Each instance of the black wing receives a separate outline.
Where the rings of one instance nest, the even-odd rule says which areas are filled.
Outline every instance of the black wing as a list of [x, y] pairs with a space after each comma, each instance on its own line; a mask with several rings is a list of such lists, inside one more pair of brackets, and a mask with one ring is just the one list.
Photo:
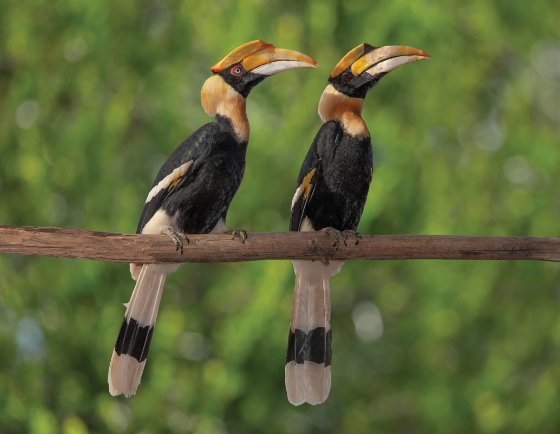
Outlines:
[[342, 130], [338, 124], [334, 121], [329, 121], [322, 126], [318, 132], [314, 140], [302, 165], [296, 184], [292, 205], [290, 225], [290, 231], [299, 231], [306, 213], [306, 208], [311, 201], [318, 185], [322, 182], [323, 176], [323, 167], [327, 167], [342, 137]]
[[[187, 178], [186, 174], [193, 170], [205, 157], [211, 151], [212, 147], [213, 138], [220, 133], [220, 129], [217, 123], [208, 123], [197, 130], [179, 146], [175, 150], [160, 169], [152, 186], [148, 199], [145, 204], [140, 218], [136, 233], [141, 233], [144, 227], [161, 207], [167, 197], [175, 191], [182, 187]], [[180, 173], [176, 172], [171, 178], [166, 178], [173, 174], [175, 170], [183, 166], [192, 161], [192, 163], [183, 175], [179, 176]]]

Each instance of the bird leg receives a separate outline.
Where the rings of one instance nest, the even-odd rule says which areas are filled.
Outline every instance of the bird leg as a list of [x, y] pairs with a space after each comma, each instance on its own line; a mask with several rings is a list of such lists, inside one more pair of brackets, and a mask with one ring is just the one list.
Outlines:
[[190, 241], [188, 237], [184, 234], [176, 231], [176, 230], [169, 226], [166, 227], [162, 229], [162, 233], [167, 235], [172, 239], [176, 246], [176, 250], [182, 249], [181, 250], [181, 254], [183, 254], [183, 242], [180, 240], [182, 239], [187, 241], [187, 244], [190, 244]]
[[359, 241], [362, 239], [362, 235], [358, 232], [354, 230], [344, 230], [342, 233], [343, 241], [345, 245], [346, 246], [347, 246], [347, 242], [346, 244], [347, 239], [351, 236], [353, 236], [356, 238], [356, 242], [355, 245], [358, 245]]
[[236, 238], [236, 236], [241, 236], [242, 238], [242, 244], [244, 244], [248, 236], [247, 235], [247, 231], [242, 229], [237, 229], [228, 231], [224, 232], [227, 234], [233, 235], [232, 240]]
[[333, 243], [332, 247], [336, 247], [336, 250], [338, 250], [340, 245], [340, 237], [342, 237], [342, 233], [336, 229], [332, 227], [328, 227], [327, 230], [328, 235], [334, 240], [334, 245]]

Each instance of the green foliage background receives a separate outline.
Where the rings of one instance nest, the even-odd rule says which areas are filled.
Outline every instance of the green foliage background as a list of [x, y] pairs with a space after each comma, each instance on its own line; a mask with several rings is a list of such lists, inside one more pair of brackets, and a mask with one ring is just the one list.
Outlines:
[[[227, 226], [255, 231], [284, 231], [288, 227], [290, 205], [298, 169], [319, 126], [317, 103], [331, 69], [346, 52], [364, 41], [376, 45], [412, 45], [432, 54], [432, 60], [402, 67], [385, 77], [366, 99], [364, 117], [372, 134], [376, 166], [369, 198], [359, 229], [364, 234], [430, 234], [560, 236], [560, 57], [557, 1], [492, 0], [452, 1], [237, 1], [26, 1], [4, 0], [0, 3], [0, 224], [58, 226], [133, 233], [145, 198], [159, 166], [180, 142], [210, 118], [202, 110], [198, 94], [211, 66], [240, 44], [258, 38], [311, 55], [322, 68], [279, 74], [255, 88], [248, 99], [248, 113], [252, 128], [245, 179], [230, 209]], [[188, 264], [168, 278], [148, 363], [137, 395], [129, 399], [110, 397], [107, 385], [107, 367], [133, 283], [127, 265], [49, 258], [0, 255], [0, 433], [328, 433], [555, 433], [560, 431], [560, 272], [557, 264], [532, 262], [408, 261], [348, 263], [332, 281], [333, 381], [330, 397], [324, 405], [292, 407], [285, 397], [284, 366], [294, 279], [291, 263], [278, 261], [238, 264]]]

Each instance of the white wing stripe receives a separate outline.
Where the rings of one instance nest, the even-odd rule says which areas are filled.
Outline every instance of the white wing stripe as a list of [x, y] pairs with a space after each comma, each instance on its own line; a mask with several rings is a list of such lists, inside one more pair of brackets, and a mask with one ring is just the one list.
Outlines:
[[297, 201], [301, 196], [303, 192], [302, 186], [300, 186], [296, 191], [293, 198], [292, 202], [291, 209], [293, 209], [293, 207]]
[[168, 175], [160, 181], [157, 185], [153, 187], [148, 196], [145, 203], [147, 203], [164, 189], [166, 189], [175, 181], [184, 175], [192, 164], [194, 160], [190, 160], [189, 162], [185, 163], [174, 170]]

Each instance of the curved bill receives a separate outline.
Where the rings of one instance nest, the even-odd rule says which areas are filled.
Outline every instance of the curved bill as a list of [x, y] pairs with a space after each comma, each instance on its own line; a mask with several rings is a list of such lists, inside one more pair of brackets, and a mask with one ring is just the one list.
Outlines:
[[318, 68], [319, 66], [315, 61], [306, 55], [292, 50], [273, 47], [258, 52], [243, 60], [243, 66], [246, 70], [256, 74], [265, 75], [269, 76], [277, 73], [293, 69], [308, 68]]
[[277, 48], [272, 44], [267, 43], [261, 40], [257, 40], [245, 44], [230, 53], [226, 57], [211, 68], [212, 72], [218, 73], [231, 66], [237, 63], [241, 63], [244, 69], [253, 73], [267, 76], [292, 69], [307, 68], [317, 68], [318, 66], [314, 60], [304, 54], [290, 50], [281, 48]]
[[371, 75], [390, 72], [398, 67], [408, 63], [420, 60], [425, 60], [432, 57], [423, 51], [412, 47], [404, 46], [384, 46], [376, 49], [366, 54], [355, 62], [351, 67], [351, 71], [354, 76], [358, 76], [364, 71]]

